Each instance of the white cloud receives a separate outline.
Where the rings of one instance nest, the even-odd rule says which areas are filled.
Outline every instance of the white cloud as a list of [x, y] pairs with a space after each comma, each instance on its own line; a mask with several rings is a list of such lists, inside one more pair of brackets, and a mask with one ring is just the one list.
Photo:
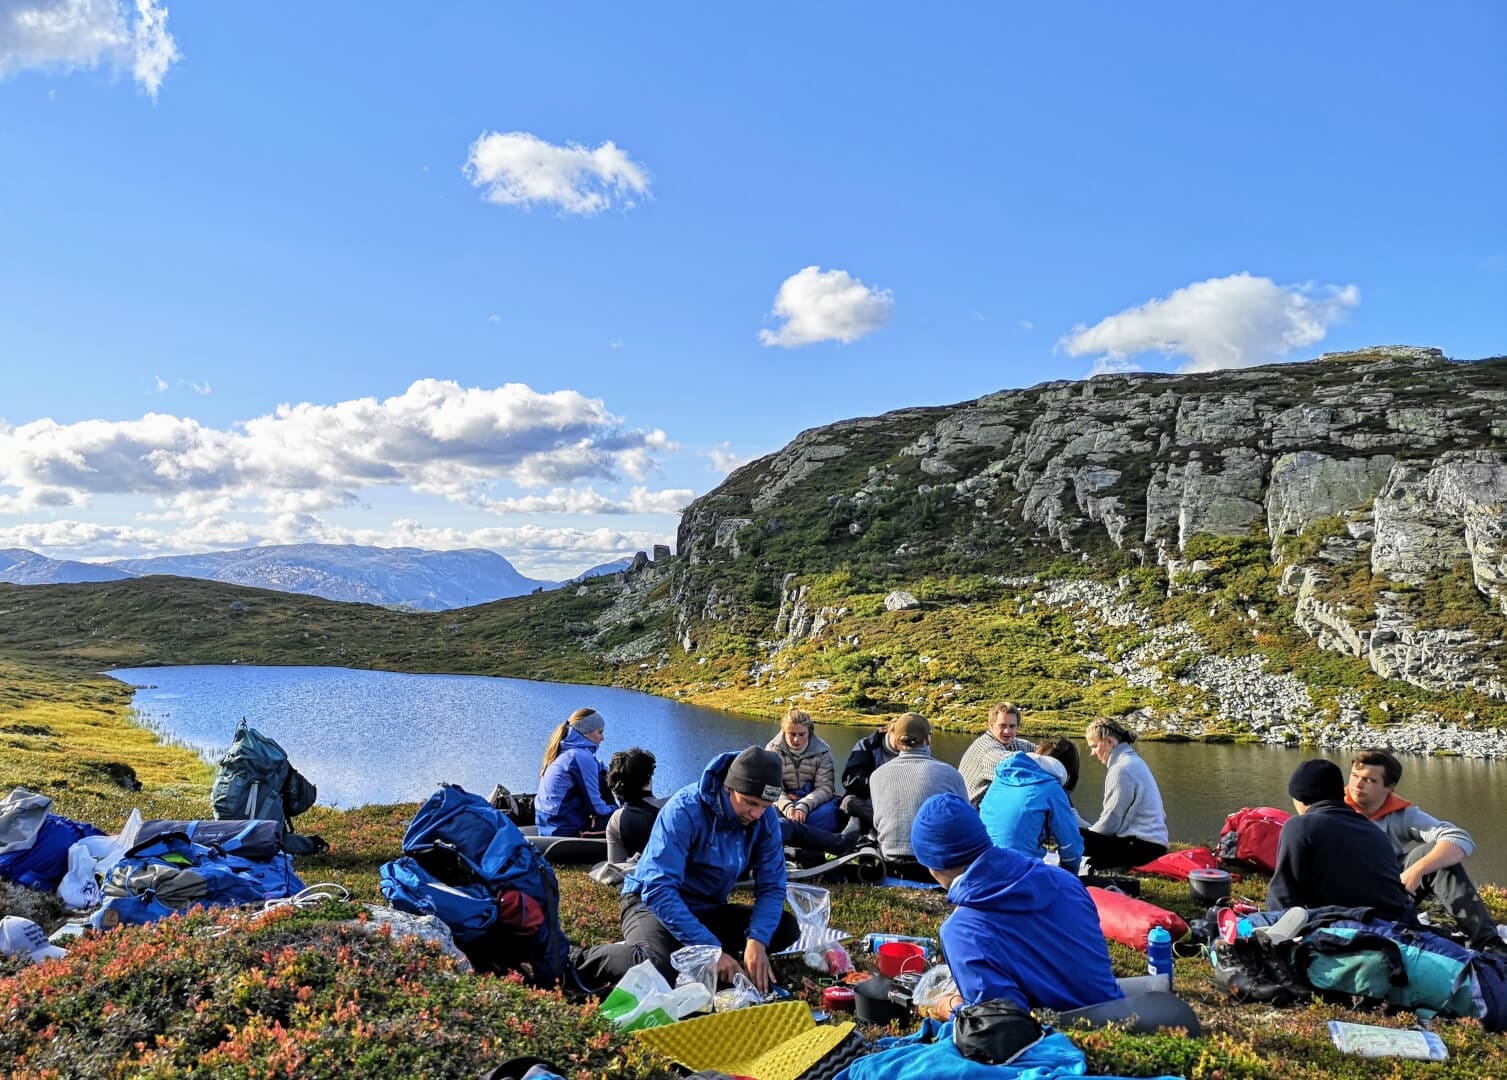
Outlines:
[[1035, 324], [1030, 320], [1023, 319], [1019, 321], [1020, 328], [1029, 333], [1035, 329]]
[[154, 386], [157, 393], [165, 392], [169, 387], [169, 383], [159, 376], [154, 376]]
[[754, 458], [734, 452], [729, 442], [724, 442], [704, 452], [704, 456], [709, 459], [708, 470], [725, 475]]
[[92, 69], [104, 63], [122, 67], [129, 66], [135, 79], [155, 101], [166, 72], [182, 56], [166, 25], [168, 10], [154, 0], [134, 0], [135, 16], [133, 20], [121, 0], [0, 0], [0, 78], [22, 70], [61, 70]]
[[644, 476], [656, 466], [657, 455], [677, 449], [664, 432], [629, 429], [599, 401], [569, 389], [543, 394], [519, 383], [493, 389], [465, 388], [449, 381], [419, 380], [401, 395], [382, 400], [363, 398], [326, 405], [283, 405], [271, 413], [219, 431], [189, 418], [150, 413], [135, 421], [92, 420], [63, 425], [46, 418], [18, 426], [0, 425], [0, 512], [15, 513], [45, 505], [78, 505], [97, 495], [144, 495], [170, 499], [231, 497], [240, 508], [276, 512], [352, 505], [363, 487], [403, 487], [474, 506], [490, 498], [495, 485], [509, 482], [527, 487]]
[[556, 488], [547, 495], [535, 495], [486, 501], [483, 505], [487, 510], [498, 513], [593, 514], [678, 514], [695, 496], [694, 489], [668, 489], [653, 491], [637, 485], [622, 499], [613, 499], [589, 487], [582, 489]]
[[209, 396], [212, 392], [212, 388], [208, 382], [189, 381], [188, 385], [195, 394], [202, 396]]
[[494, 324], [500, 324], [501, 320], [501, 315], [494, 313], [487, 316], [487, 322]]
[[474, 187], [482, 188], [487, 202], [528, 207], [538, 203], [553, 204], [563, 212], [590, 216], [616, 205], [631, 207], [635, 196], [647, 196], [649, 184], [647, 170], [609, 140], [593, 149], [574, 144], [556, 146], [526, 132], [485, 132], [470, 146], [463, 172]]
[[808, 266], [785, 280], [776, 294], [772, 315], [786, 321], [776, 330], [762, 329], [758, 337], [767, 346], [796, 347], [829, 340], [850, 343], [883, 326], [889, 318], [894, 306], [893, 296], [889, 290], [871, 289], [842, 269], [823, 272], [818, 266]]
[[673, 531], [555, 528], [536, 526], [465, 529], [427, 527], [412, 519], [399, 519], [382, 528], [340, 528], [307, 514], [287, 513], [257, 524], [217, 517], [207, 518], [177, 532], [72, 520], [0, 526], [0, 546], [45, 551], [58, 558], [99, 559], [118, 557], [144, 557], [273, 544], [312, 542], [451, 550], [476, 547], [500, 552], [525, 574], [545, 578], [565, 579], [588, 567], [640, 550], [650, 551], [655, 543], [673, 544]]
[[1245, 273], [1190, 284], [1161, 299], [1155, 299], [1103, 319], [1092, 327], [1078, 326], [1058, 343], [1071, 356], [1096, 355], [1103, 358], [1095, 365], [1120, 365], [1128, 357], [1149, 351], [1188, 357], [1181, 371], [1190, 372], [1271, 363], [1324, 338], [1330, 325], [1358, 306], [1360, 295], [1357, 285], [1277, 285], [1272, 280]]

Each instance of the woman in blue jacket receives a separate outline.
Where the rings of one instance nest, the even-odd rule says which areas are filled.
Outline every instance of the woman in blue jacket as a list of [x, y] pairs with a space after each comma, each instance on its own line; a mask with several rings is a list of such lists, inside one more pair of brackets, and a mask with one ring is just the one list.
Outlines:
[[[1070, 779], [1067, 764], [1054, 754], [1016, 752], [1000, 761], [980, 806], [980, 816], [993, 844], [1037, 858], [1045, 855], [1047, 840], [1055, 843], [1061, 868], [1077, 874], [1083, 852], [1083, 842], [1068, 794]], [[1066, 740], [1060, 740], [1073, 755], [1072, 780], [1076, 781], [1076, 748]]]
[[545, 750], [539, 787], [535, 801], [535, 816], [538, 833], [543, 836], [575, 836], [603, 830], [614, 808], [603, 796], [605, 773], [595, 754], [605, 735], [605, 720], [594, 709], [583, 708], [577, 710], [553, 732]]

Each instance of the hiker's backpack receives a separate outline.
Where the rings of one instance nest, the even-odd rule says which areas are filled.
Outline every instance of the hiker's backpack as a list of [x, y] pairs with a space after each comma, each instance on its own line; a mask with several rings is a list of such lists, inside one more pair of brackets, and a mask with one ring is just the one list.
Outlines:
[[1245, 863], [1267, 873], [1275, 871], [1279, 836], [1282, 825], [1292, 816], [1288, 812], [1272, 807], [1257, 807], [1238, 810], [1226, 818], [1220, 833], [1217, 853], [1221, 859]]
[[89, 824], [80, 822], [48, 812], [30, 847], [0, 855], [0, 878], [25, 887], [50, 892], [56, 890], [68, 870], [68, 853], [73, 844], [87, 836], [101, 835], [101, 830]]
[[416, 914], [437, 916], [450, 927], [457, 943], [479, 971], [521, 970], [526, 964], [536, 984], [548, 987], [564, 983], [576, 990], [568, 943], [559, 920], [558, 882], [552, 869], [507, 816], [484, 799], [454, 785], [443, 785], [417, 812], [403, 838], [403, 856], [380, 867], [381, 891], [394, 908]]
[[108, 873], [102, 890], [106, 897], [105, 908], [113, 910], [116, 917], [104, 916], [98, 925], [107, 926], [122, 922], [152, 921], [166, 911], [180, 911], [196, 905], [208, 906], [249, 904], [294, 895], [305, 887], [293, 870], [290, 856], [280, 851], [265, 860], [255, 860], [217, 850], [195, 842], [180, 832], [158, 833], [134, 845]]
[[319, 837], [303, 837], [292, 832], [291, 819], [312, 807], [317, 797], [317, 787], [292, 766], [284, 749], [274, 740], [250, 727], [244, 718], [238, 724], [231, 746], [222, 757], [211, 788], [211, 803], [215, 819], [249, 820], [254, 819], [276, 821], [288, 827], [282, 841], [283, 849], [292, 854], [319, 853], [329, 846]]

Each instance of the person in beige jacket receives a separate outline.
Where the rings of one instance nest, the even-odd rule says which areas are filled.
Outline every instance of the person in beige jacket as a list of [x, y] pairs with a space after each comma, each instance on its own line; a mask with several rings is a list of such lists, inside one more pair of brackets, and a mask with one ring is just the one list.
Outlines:
[[814, 733], [812, 717], [800, 708], [790, 708], [782, 719], [780, 733], [766, 745], [766, 749], [779, 755], [782, 761], [784, 794], [775, 805], [781, 816], [791, 821], [834, 832], [839, 829], [839, 822], [834, 758], [830, 746]]

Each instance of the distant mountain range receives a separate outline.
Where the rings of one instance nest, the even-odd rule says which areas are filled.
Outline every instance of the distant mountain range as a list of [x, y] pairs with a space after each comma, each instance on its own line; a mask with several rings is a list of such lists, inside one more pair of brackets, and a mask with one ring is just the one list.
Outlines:
[[[486, 550], [429, 551], [415, 548], [385, 548], [349, 545], [300, 544], [262, 547], [189, 555], [114, 560], [100, 564], [53, 559], [22, 549], [0, 549], [0, 582], [25, 585], [108, 581], [157, 574], [206, 579], [247, 586], [312, 595], [339, 601], [439, 610], [472, 605], [559, 586], [559, 582], [529, 578], [519, 573], [505, 557]], [[615, 572], [632, 561], [626, 558], [594, 567], [573, 580]]]

